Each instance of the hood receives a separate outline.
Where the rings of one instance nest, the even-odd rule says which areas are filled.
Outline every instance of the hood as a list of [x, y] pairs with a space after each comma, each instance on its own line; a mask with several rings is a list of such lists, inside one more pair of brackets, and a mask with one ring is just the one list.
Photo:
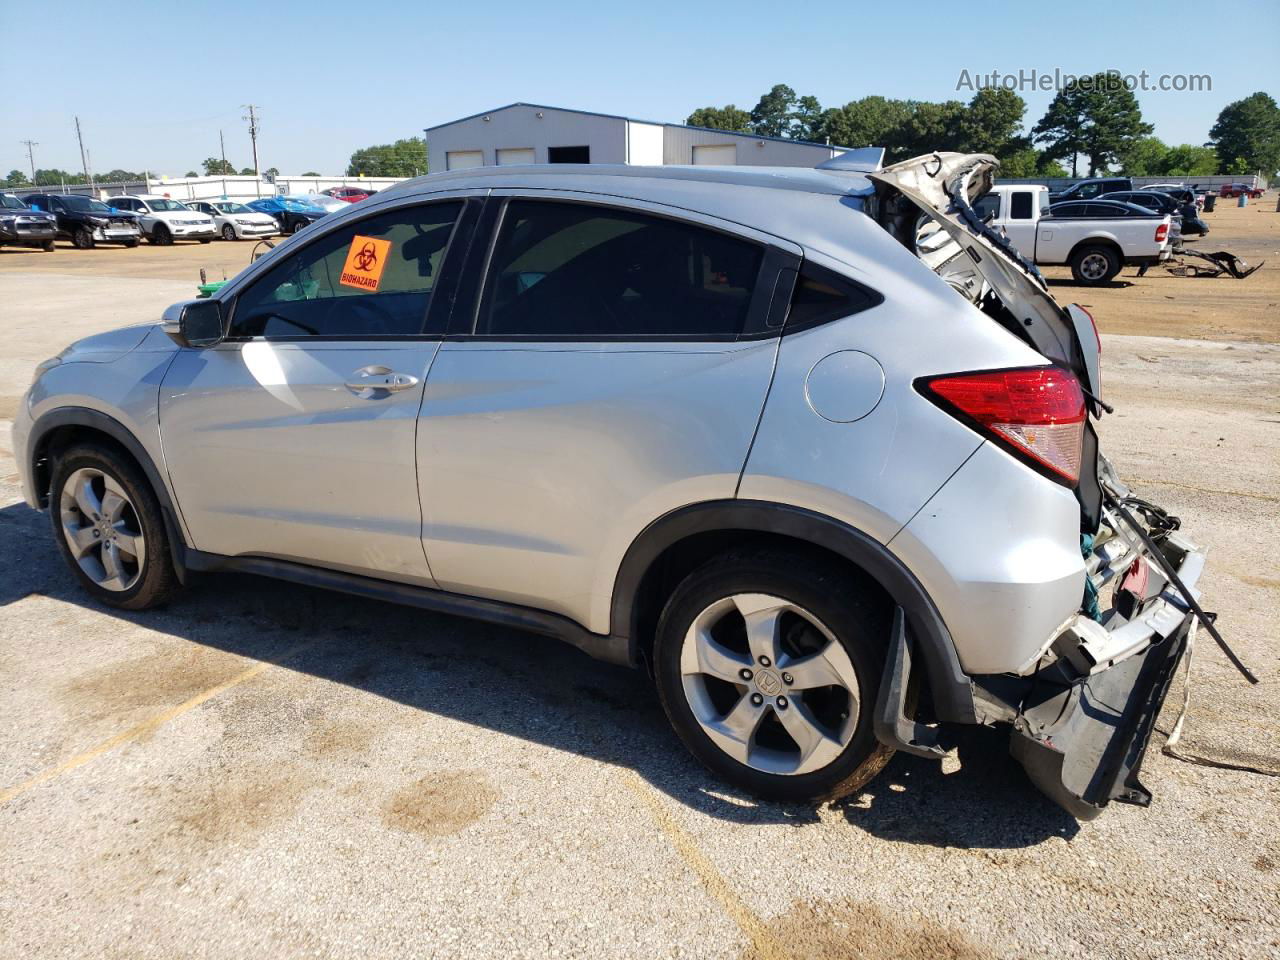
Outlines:
[[163, 220], [181, 220], [194, 219], [203, 222], [212, 222], [212, 218], [207, 214], [194, 210], [174, 211], [176, 210], [166, 210], [164, 211], [153, 211], [148, 215]]
[[73, 343], [61, 351], [58, 355], [63, 363], [81, 362], [106, 363], [116, 360], [138, 347], [156, 325], [154, 324], [140, 324], [86, 337]]
[[[895, 191], [907, 198], [938, 226], [931, 232], [918, 230], [917, 254], [956, 289], [977, 304], [988, 291], [996, 296], [1018, 322], [1018, 332], [1046, 357], [1072, 369], [1095, 395], [1098, 382], [1086, 361], [1077, 309], [1065, 310], [1056, 303], [1036, 266], [1018, 253], [1005, 237], [984, 224], [971, 205], [992, 188], [999, 162], [992, 155], [940, 152], [904, 161], [864, 175], [891, 194]], [[1095, 343], [1088, 319], [1088, 343]]]

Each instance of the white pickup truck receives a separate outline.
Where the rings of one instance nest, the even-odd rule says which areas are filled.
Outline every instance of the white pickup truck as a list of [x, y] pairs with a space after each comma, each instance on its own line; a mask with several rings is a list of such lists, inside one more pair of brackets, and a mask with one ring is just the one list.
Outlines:
[[1172, 239], [1171, 218], [1134, 205], [1100, 199], [1057, 203], [1050, 207], [1048, 188], [1042, 185], [997, 185], [974, 204], [974, 211], [993, 229], [1005, 235], [1019, 254], [1039, 265], [1070, 265], [1076, 283], [1099, 284], [1110, 281], [1124, 265], [1150, 266], [1170, 257]]

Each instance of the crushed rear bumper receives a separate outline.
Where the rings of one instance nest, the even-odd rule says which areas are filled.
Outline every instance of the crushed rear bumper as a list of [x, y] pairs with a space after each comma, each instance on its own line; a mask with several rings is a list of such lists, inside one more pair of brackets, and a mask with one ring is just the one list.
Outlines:
[[1010, 749], [1039, 789], [1073, 815], [1083, 820], [1095, 818], [1112, 799], [1147, 806], [1152, 796], [1138, 778], [1155, 722], [1185, 648], [1192, 617], [1187, 613], [1169, 635], [1144, 651], [1100, 672], [1060, 686], [1051, 683], [1039, 684], [1015, 721]]

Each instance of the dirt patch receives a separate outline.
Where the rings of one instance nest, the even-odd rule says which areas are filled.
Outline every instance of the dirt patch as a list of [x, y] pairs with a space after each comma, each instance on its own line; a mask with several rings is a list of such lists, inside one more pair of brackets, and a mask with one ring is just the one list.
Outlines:
[[1261, 872], [1274, 872], [1276, 868], [1276, 860], [1268, 855], [1264, 854], [1257, 857], [1253, 864], [1255, 868]]
[[[994, 955], [987, 950], [975, 947], [962, 935], [926, 919], [886, 911], [871, 904], [847, 900], [816, 903], [798, 902], [785, 914], [770, 924], [772, 931], [795, 960], [986, 960]], [[752, 946], [742, 956], [742, 960], [764, 960]]]
[[384, 807], [382, 820], [386, 826], [426, 836], [443, 836], [459, 832], [485, 815], [499, 795], [480, 771], [461, 771], [430, 774], [398, 791]]
[[360, 754], [365, 752], [374, 738], [375, 728], [367, 722], [359, 719], [328, 720], [314, 725], [307, 732], [304, 743], [307, 753], [314, 757], [332, 757], [345, 754]]
[[137, 659], [114, 663], [76, 676], [62, 689], [60, 698], [65, 708], [75, 716], [95, 720], [127, 715], [139, 710], [173, 707], [210, 688], [224, 682], [245, 667], [245, 660], [190, 644], [185, 644], [176, 649], [163, 649]]
[[251, 764], [221, 767], [201, 783], [176, 793], [171, 802], [177, 811], [175, 819], [182, 833], [196, 836], [210, 845], [221, 845], [250, 838], [293, 815], [306, 792], [321, 783], [320, 779], [305, 767], [289, 765], [285, 767]]
[[15, 418], [21, 398], [17, 396], [0, 396], [0, 419], [4, 419], [11, 420]]

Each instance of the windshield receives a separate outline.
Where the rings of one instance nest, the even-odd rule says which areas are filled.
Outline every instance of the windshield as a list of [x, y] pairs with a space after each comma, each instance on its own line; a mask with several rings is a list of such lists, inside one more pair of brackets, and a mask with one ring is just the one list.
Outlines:
[[11, 209], [25, 209], [25, 204], [14, 195], [0, 194], [0, 208]]
[[153, 211], [162, 212], [168, 212], [172, 211], [183, 212], [189, 212], [189, 208], [183, 204], [166, 198], [160, 198], [156, 199], [150, 199], [146, 201]]
[[59, 197], [66, 208], [72, 211], [84, 213], [110, 213], [111, 209], [106, 204], [88, 197], [77, 195], [67, 195]]
[[239, 203], [231, 202], [220, 202], [212, 205], [220, 212], [226, 214], [242, 214], [254, 212], [244, 205]]

